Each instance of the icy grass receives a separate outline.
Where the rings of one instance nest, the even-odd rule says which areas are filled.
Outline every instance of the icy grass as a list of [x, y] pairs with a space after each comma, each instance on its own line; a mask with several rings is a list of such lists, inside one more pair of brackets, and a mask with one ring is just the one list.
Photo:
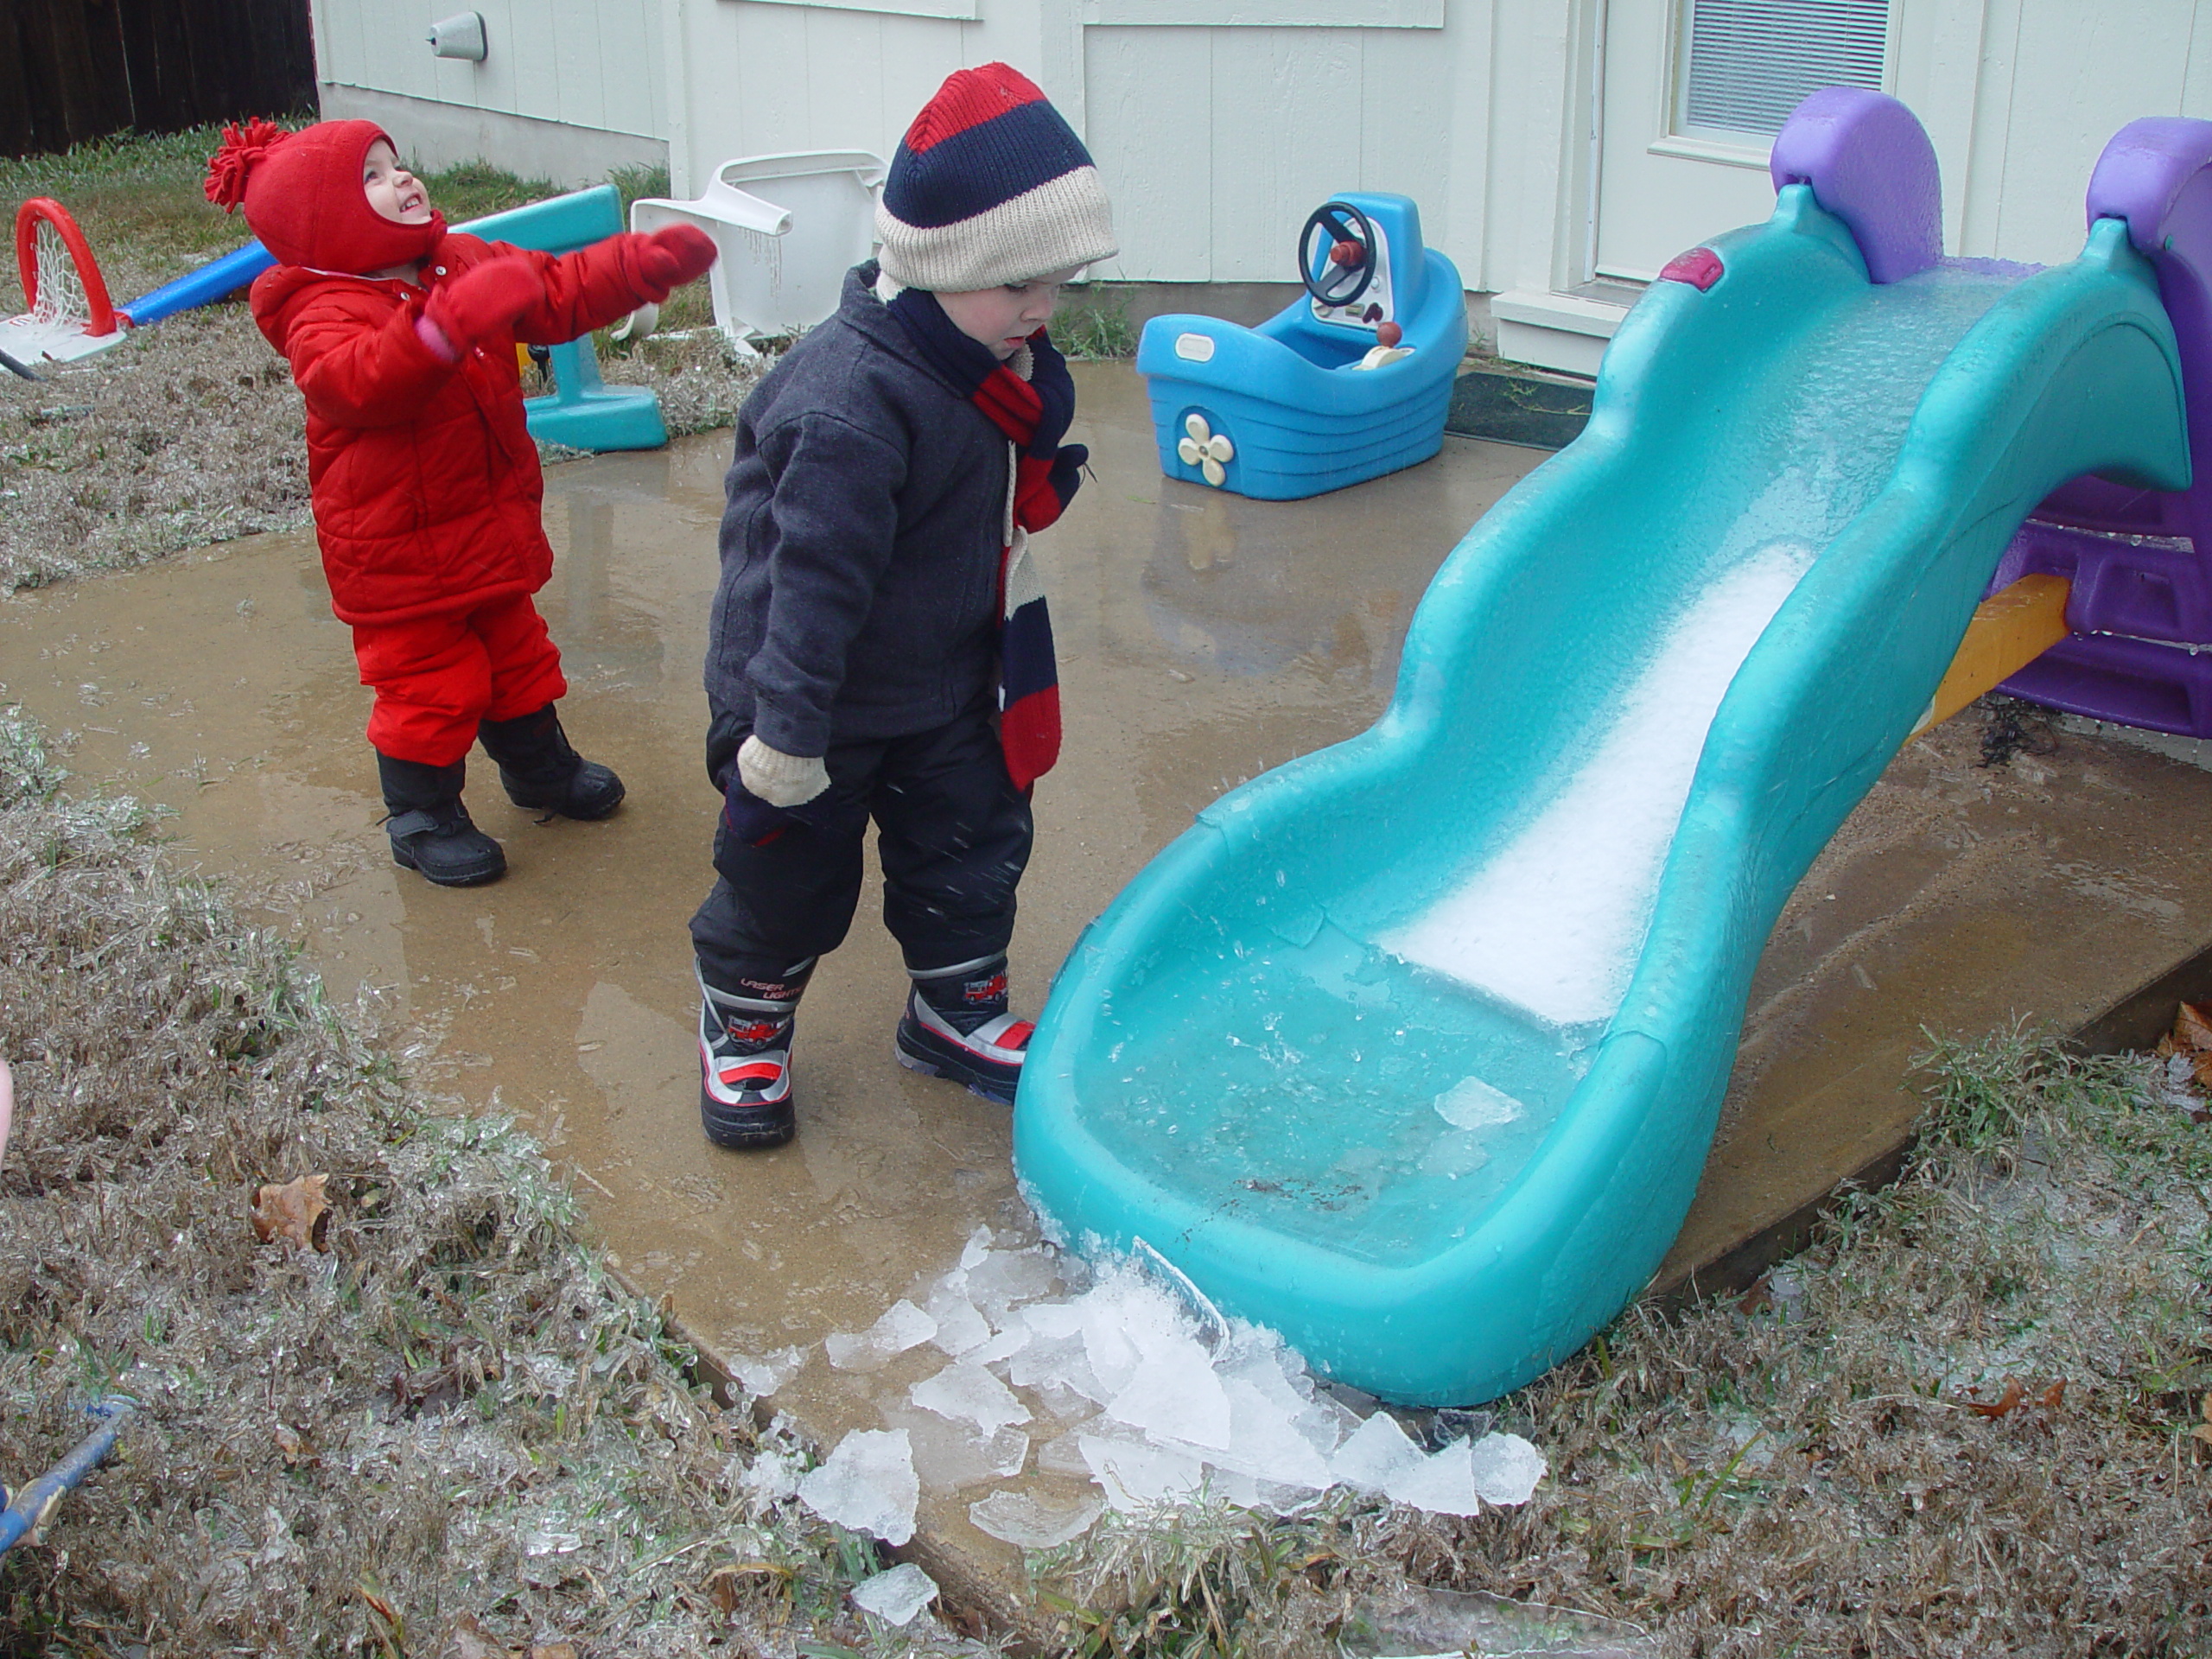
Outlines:
[[[0, 372], [0, 593], [37, 587], [92, 570], [133, 567], [178, 550], [308, 522], [303, 407], [285, 365], [258, 333], [243, 303], [223, 303], [182, 314], [35, 384]], [[101, 142], [55, 156], [0, 161], [0, 206], [40, 194], [59, 198], [81, 223], [118, 305], [245, 243], [245, 226], [206, 203], [199, 182], [218, 130], [202, 127], [182, 134]], [[759, 371], [725, 352], [702, 283], [679, 292], [663, 310], [663, 334], [622, 352], [602, 344], [602, 375], [608, 382], [651, 385], [659, 393], [670, 431], [680, 434], [728, 426]], [[432, 199], [455, 221], [542, 198], [554, 188], [474, 164], [429, 177]], [[18, 312], [23, 304], [12, 257], [0, 258], [0, 315]], [[630, 168], [615, 181], [627, 196], [665, 188], [664, 178]]]
[[1080, 1651], [1324, 1656], [1352, 1608], [1409, 1579], [1634, 1620], [1672, 1655], [2198, 1655], [2212, 1649], [2212, 1487], [2206, 1446], [2190, 1434], [2212, 1383], [2212, 1134], [2176, 1107], [2160, 1070], [2138, 1057], [2084, 1059], [2024, 1027], [1971, 1045], [1940, 1042], [1924, 1059], [1931, 1102], [1915, 1164], [1896, 1186], [1856, 1198], [1816, 1244], [1743, 1298], [1709, 1303], [1674, 1319], [1639, 1306], [1581, 1357], [1497, 1407], [1500, 1421], [1543, 1446], [1552, 1472], [1526, 1506], [1454, 1521], [1344, 1501], [1281, 1521], [1230, 1509], [1107, 1522], [1032, 1565]]
[[[334, 1010], [278, 941], [240, 925], [219, 892], [171, 874], [130, 803], [70, 800], [35, 726], [0, 709], [0, 1047], [16, 1068], [16, 1126], [0, 1177], [0, 1472], [23, 1480], [53, 1465], [86, 1431], [86, 1402], [118, 1389], [143, 1402], [111, 1459], [65, 1504], [44, 1543], [19, 1545], [0, 1566], [0, 1644], [10, 1652], [442, 1653], [465, 1618], [512, 1645], [570, 1641], [589, 1654], [793, 1653], [807, 1641], [868, 1649], [885, 1632], [842, 1609], [846, 1591], [877, 1568], [873, 1547], [810, 1522], [776, 1498], [804, 1458], [786, 1439], [717, 1407], [685, 1381], [686, 1351], [573, 1237], [571, 1201], [531, 1144], [503, 1122], [429, 1114], [371, 1035], [373, 1009]], [[334, 1205], [325, 1253], [255, 1241], [246, 1208], [256, 1185], [327, 1172]], [[925, 1619], [899, 1634], [896, 1652], [976, 1651]]]

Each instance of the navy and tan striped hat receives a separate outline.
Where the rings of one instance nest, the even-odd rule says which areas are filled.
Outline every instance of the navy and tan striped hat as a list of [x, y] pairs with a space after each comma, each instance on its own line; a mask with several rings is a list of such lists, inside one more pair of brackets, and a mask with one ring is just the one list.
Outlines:
[[881, 269], [894, 283], [938, 292], [958, 292], [1020, 282], [1106, 258], [1117, 252], [1107, 196], [1091, 158], [1079, 138], [1033, 83], [1005, 63], [992, 63], [952, 73], [911, 124], [892, 162], [875, 216]]

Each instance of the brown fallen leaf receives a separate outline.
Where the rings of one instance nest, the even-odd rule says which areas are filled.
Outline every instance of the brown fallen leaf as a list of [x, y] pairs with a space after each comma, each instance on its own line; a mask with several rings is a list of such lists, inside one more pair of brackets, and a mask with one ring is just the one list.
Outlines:
[[2209, 1392], [2203, 1396], [2201, 1405], [2201, 1410], [2204, 1421], [2192, 1428], [2191, 1433], [2193, 1438], [2209, 1445], [2212, 1445], [2212, 1392]]
[[527, 1659], [577, 1659], [578, 1650], [573, 1643], [562, 1642], [551, 1643], [534, 1644], [528, 1649]]
[[265, 1184], [257, 1188], [250, 1212], [257, 1239], [264, 1243], [280, 1240], [306, 1249], [326, 1250], [329, 1206], [325, 1196], [327, 1174], [306, 1175], [283, 1185]]
[[512, 1650], [490, 1635], [473, 1616], [464, 1613], [454, 1620], [448, 1649], [448, 1659], [513, 1659]]
[[286, 1468], [292, 1469], [312, 1465], [320, 1460], [309, 1440], [282, 1421], [275, 1424], [272, 1437], [282, 1456]]
[[795, 1576], [792, 1569], [766, 1561], [756, 1560], [722, 1565], [709, 1572], [701, 1586], [726, 1618], [736, 1614], [749, 1590], [760, 1587], [759, 1580], [766, 1580], [769, 1586], [781, 1588]]
[[2066, 1379], [2059, 1378], [2048, 1389], [2036, 1397], [2035, 1404], [2045, 1410], [2057, 1410], [2063, 1406]]
[[2193, 1055], [2212, 1050], [2212, 1015], [2196, 1005], [2183, 1001], [2179, 1007], [2172, 1033], [2173, 1040], [2178, 1048]]
[[1962, 1402], [1967, 1410], [1986, 1418], [1995, 1419], [2006, 1415], [2021, 1404], [2026, 1396], [2024, 1388], [2018, 1378], [2008, 1378], [2000, 1397], [1993, 1402], [1984, 1402], [1970, 1399]]
[[472, 1614], [463, 1613], [454, 1620], [446, 1652], [447, 1659], [515, 1659], [514, 1651], [495, 1637]]

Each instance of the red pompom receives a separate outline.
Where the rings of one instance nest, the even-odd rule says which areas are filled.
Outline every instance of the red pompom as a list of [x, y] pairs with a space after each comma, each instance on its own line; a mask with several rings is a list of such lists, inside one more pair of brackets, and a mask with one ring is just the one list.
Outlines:
[[209, 160], [203, 189], [208, 200], [234, 213], [245, 201], [248, 173], [276, 143], [291, 136], [275, 122], [256, 118], [245, 125], [226, 124], [221, 146]]

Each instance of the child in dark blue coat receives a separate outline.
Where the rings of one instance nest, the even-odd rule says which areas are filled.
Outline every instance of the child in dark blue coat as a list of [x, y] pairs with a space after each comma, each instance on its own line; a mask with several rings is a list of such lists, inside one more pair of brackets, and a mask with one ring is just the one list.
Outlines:
[[1026, 537], [1052, 523], [1073, 494], [1084, 450], [1061, 443], [1073, 414], [1073, 382], [1045, 333], [1062, 283], [1115, 250], [1108, 199], [1084, 145], [1033, 84], [1005, 64], [955, 73], [912, 123], [890, 168], [876, 222], [881, 257], [849, 273], [836, 315], [804, 336], [753, 393], [741, 410], [720, 537], [722, 572], [709, 625], [708, 767], [726, 802], [714, 849], [718, 880], [691, 924], [702, 992], [702, 1114], [709, 1139], [728, 1147], [776, 1146], [794, 1134], [791, 1054], [796, 1009], [817, 962], [844, 939], [858, 900], [867, 826], [877, 825], [887, 923], [913, 981], [894, 1039], [900, 1063], [1011, 1102], [1031, 1027], [1009, 1013], [1006, 969], [1018, 884], [1032, 846], [1029, 785], [1054, 762], [1060, 734], [1050, 632]]

